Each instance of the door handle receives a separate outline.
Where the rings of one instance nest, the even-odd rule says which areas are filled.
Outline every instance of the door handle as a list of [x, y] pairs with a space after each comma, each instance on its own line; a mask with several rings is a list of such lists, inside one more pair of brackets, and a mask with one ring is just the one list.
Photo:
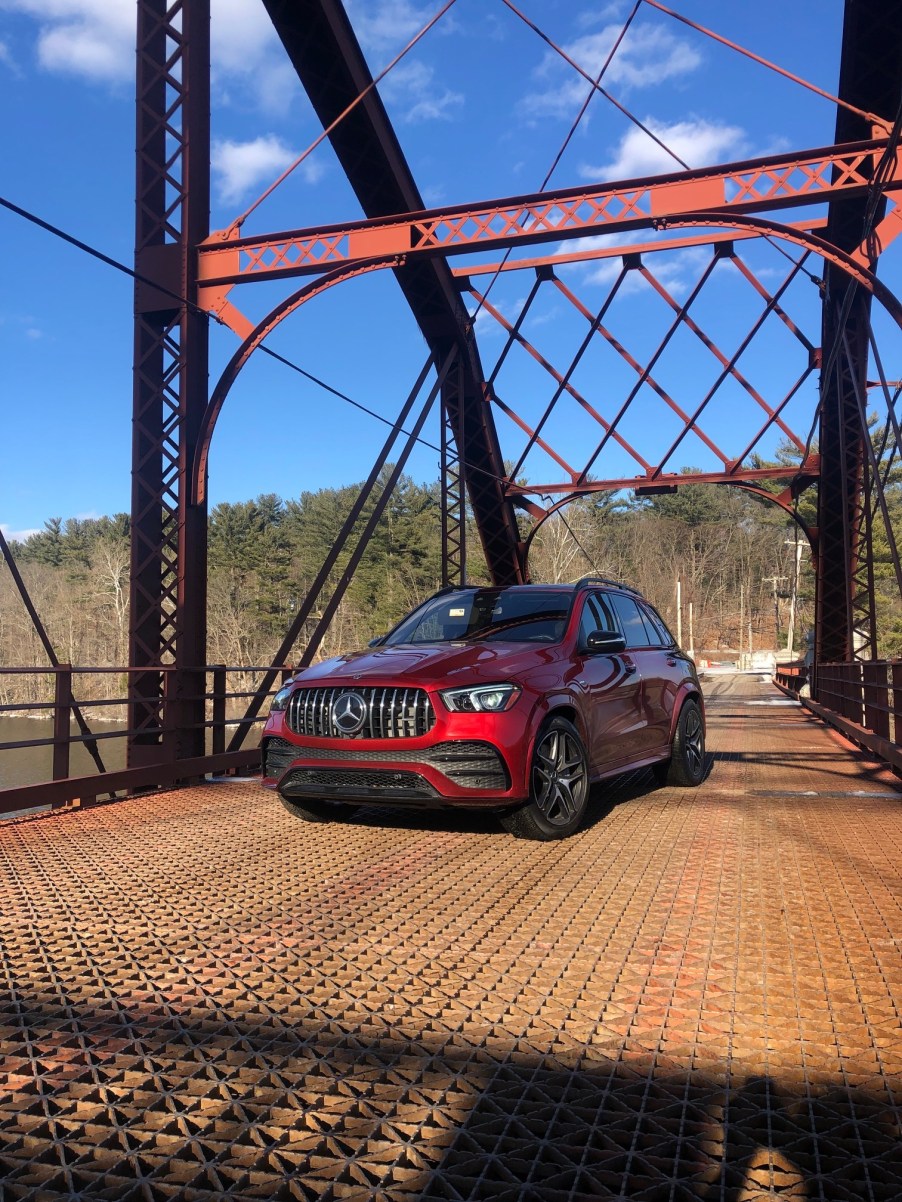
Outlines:
[[677, 661], [674, 657], [668, 656], [666, 661], [668, 666], [676, 666]]

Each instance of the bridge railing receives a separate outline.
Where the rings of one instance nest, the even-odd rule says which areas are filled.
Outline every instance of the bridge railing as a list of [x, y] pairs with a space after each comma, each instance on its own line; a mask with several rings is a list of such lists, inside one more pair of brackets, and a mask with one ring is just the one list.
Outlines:
[[[129, 677], [148, 670], [116, 666], [61, 666], [36, 668], [0, 667], [0, 816], [24, 810], [82, 805], [178, 782], [199, 780], [211, 773], [250, 772], [259, 769], [259, 738], [253, 732], [240, 750], [226, 751], [227, 733], [243, 723], [247, 702], [256, 695], [256, 684], [271, 667], [210, 665], [197, 672], [204, 680], [204, 755], [177, 761], [167, 754], [166, 739], [176, 732], [164, 722], [153, 729], [159, 745], [143, 749], [141, 767], [127, 767], [126, 745], [130, 737], [148, 732], [131, 730], [126, 722]], [[30, 732], [18, 721], [14, 735], [7, 719], [45, 719]], [[164, 695], [176, 669], [160, 667]], [[265, 720], [265, 712], [252, 722], [256, 732]], [[289, 669], [279, 669], [274, 692]]]
[[[812, 674], [804, 664], [777, 665], [775, 682], [789, 692], [801, 696], [805, 705], [856, 743], [872, 752], [898, 772], [902, 772], [902, 661], [854, 661], [838, 663], [817, 663]], [[810, 698], [801, 692], [806, 684], [810, 685]]]
[[801, 662], [777, 664], [774, 673], [774, 680], [788, 692], [799, 695], [802, 689], [807, 682], [808, 678], [806, 665]]

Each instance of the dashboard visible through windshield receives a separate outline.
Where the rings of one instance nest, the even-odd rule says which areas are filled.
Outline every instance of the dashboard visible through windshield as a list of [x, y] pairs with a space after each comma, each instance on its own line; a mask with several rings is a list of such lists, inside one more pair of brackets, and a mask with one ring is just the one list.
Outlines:
[[572, 602], [572, 594], [552, 589], [516, 586], [506, 589], [491, 588], [449, 593], [435, 598], [413, 613], [385, 638], [383, 645], [453, 642], [467, 640], [481, 640], [497, 642], [558, 642], [563, 637]]

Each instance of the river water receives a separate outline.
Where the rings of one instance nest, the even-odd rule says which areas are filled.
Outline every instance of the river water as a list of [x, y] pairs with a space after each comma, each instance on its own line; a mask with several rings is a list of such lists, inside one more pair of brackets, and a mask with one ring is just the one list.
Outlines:
[[[52, 776], [52, 746], [0, 750], [0, 790], [50, 780]], [[16, 741], [27, 741], [53, 738], [53, 720], [18, 717], [0, 717], [0, 744]], [[99, 738], [96, 744], [107, 771], [125, 768], [125, 738]], [[70, 755], [70, 776], [92, 775], [96, 773], [96, 765], [82, 744], [72, 743]], [[125, 728], [122, 723], [91, 720], [88, 724], [92, 733], [98, 735], [112, 734]], [[73, 722], [72, 731], [75, 736], [80, 733]]]

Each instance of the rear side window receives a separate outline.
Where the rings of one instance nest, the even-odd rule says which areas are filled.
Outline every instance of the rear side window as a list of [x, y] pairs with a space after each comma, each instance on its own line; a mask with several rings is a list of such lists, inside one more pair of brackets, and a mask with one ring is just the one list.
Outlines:
[[[650, 636], [636, 600], [621, 594], [611, 593], [608, 599], [612, 604], [619, 620], [619, 625], [626, 639], [627, 647], [645, 647], [650, 645]], [[658, 640], [655, 645], [660, 645]]]
[[653, 608], [647, 605], [641, 605], [640, 609], [647, 626], [657, 634], [653, 640], [653, 644], [668, 647], [675, 645], [675, 640], [664, 622]]

